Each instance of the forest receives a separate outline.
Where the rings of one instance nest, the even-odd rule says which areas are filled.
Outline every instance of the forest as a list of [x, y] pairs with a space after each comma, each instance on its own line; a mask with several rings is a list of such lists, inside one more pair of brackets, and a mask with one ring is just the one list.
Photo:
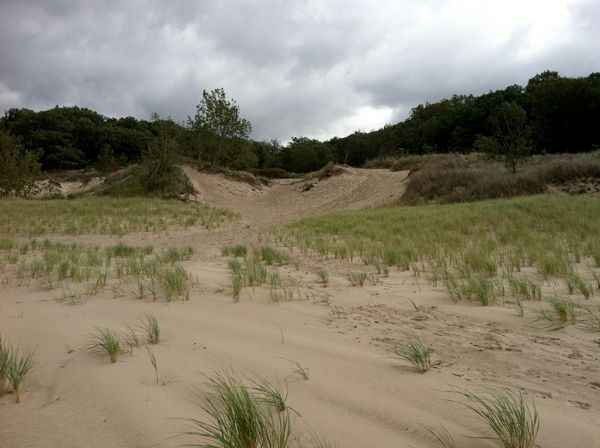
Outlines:
[[38, 112], [23, 108], [6, 110], [0, 121], [0, 130], [4, 142], [8, 140], [37, 155], [43, 171], [96, 168], [107, 173], [138, 162], [148, 150], [150, 143], [161, 136], [168, 136], [180, 158], [197, 161], [209, 166], [218, 166], [273, 176], [317, 170], [329, 162], [360, 166], [375, 158], [434, 153], [466, 153], [485, 150], [496, 145], [495, 151], [502, 151], [502, 145], [512, 145], [510, 150], [530, 154], [546, 154], [588, 152], [598, 149], [600, 142], [600, 73], [593, 73], [586, 77], [565, 77], [554, 71], [546, 71], [531, 77], [526, 86], [514, 85], [480, 95], [459, 95], [414, 107], [406, 120], [371, 132], [356, 132], [347, 136], [323, 141], [297, 136], [284, 145], [276, 141], [256, 141], [250, 138], [252, 125], [243, 118], [236, 101], [227, 98], [223, 88], [204, 93], [195, 115], [180, 123], [154, 115], [148, 120], [131, 117], [116, 118], [106, 117], [94, 111], [78, 107], [58, 107]]

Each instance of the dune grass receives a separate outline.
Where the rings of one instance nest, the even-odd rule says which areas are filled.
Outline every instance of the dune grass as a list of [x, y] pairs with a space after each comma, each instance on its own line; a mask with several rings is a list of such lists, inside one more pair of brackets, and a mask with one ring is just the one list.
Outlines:
[[121, 337], [118, 332], [115, 331], [108, 328], [97, 328], [95, 333], [92, 334], [88, 347], [88, 351], [96, 353], [108, 354], [111, 363], [116, 363], [118, 355], [123, 352], [121, 341]]
[[162, 298], [169, 301], [179, 298], [183, 300], [188, 299], [193, 280], [187, 272], [175, 263], [188, 259], [194, 251], [189, 247], [178, 248], [172, 247], [156, 253], [152, 245], [132, 246], [122, 242], [104, 247], [52, 242], [47, 239], [42, 241], [33, 239], [21, 244], [18, 254], [14, 248], [4, 251], [0, 249], [0, 261], [16, 265], [15, 273], [18, 285], [28, 284], [32, 281], [38, 281], [44, 289], [52, 290], [61, 287], [71, 291], [70, 283], [81, 283], [85, 285], [75, 294], [86, 295], [96, 295], [108, 287], [114, 287], [114, 281], [121, 283], [132, 282], [137, 286], [135, 296], [140, 299], [151, 296], [155, 300]]
[[144, 332], [146, 336], [147, 340], [150, 344], [157, 344], [161, 341], [160, 332], [160, 327], [157, 319], [153, 313], [147, 313], [144, 318], [140, 320], [140, 326]]
[[541, 195], [531, 197], [493, 200], [459, 204], [425, 205], [336, 212], [321, 216], [304, 219], [283, 227], [270, 229], [264, 236], [265, 240], [298, 248], [304, 253], [320, 257], [362, 262], [382, 273], [381, 265], [422, 274], [434, 285], [441, 283], [454, 300], [475, 300], [484, 305], [500, 302], [507, 292], [525, 300], [541, 300], [541, 284], [545, 282], [561, 288], [568, 285], [571, 292], [589, 299], [594, 292], [590, 283], [600, 278], [600, 209], [595, 198], [552, 195]]
[[505, 390], [495, 390], [485, 394], [478, 394], [468, 391], [457, 391], [457, 393], [466, 399], [466, 406], [480, 417], [494, 433], [497, 439], [504, 448], [531, 448], [535, 445], [535, 441], [540, 425], [540, 419], [535, 404], [526, 402], [522, 395]]
[[195, 440], [187, 446], [210, 448], [220, 447], [227, 448], [271, 447], [284, 448], [291, 445], [292, 423], [287, 406], [283, 406], [278, 402], [274, 403], [263, 396], [263, 386], [257, 390], [254, 386], [246, 386], [241, 378], [231, 371], [221, 371], [208, 378], [206, 385], [208, 392], [202, 399], [200, 406], [203, 411], [208, 417], [207, 421], [192, 419], [188, 420], [192, 429], [182, 434]]
[[26, 377], [33, 368], [33, 351], [25, 350], [18, 346], [14, 346], [7, 338], [0, 335], [0, 397], [9, 392], [13, 392], [15, 396], [15, 403], [20, 403], [20, 387]]
[[427, 345], [419, 338], [412, 338], [403, 343], [397, 343], [392, 345], [389, 350], [392, 354], [399, 358], [407, 361], [419, 371], [422, 373], [429, 371], [431, 367], [431, 351]]
[[100, 234], [120, 236], [136, 232], [164, 232], [170, 230], [180, 230], [192, 227], [214, 228], [229, 220], [238, 218], [235, 213], [201, 204], [148, 198], [121, 198], [95, 197], [67, 200], [0, 200], [0, 235], [36, 236], [53, 234], [64, 235]]

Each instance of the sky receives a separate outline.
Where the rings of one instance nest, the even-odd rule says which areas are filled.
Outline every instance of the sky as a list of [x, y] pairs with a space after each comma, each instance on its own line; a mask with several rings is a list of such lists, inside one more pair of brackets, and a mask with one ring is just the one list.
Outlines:
[[58, 105], [86, 107], [110, 117], [132, 116], [149, 120], [152, 112], [181, 121], [194, 114], [204, 90], [222, 88], [240, 107], [241, 115], [253, 124], [252, 139], [288, 141], [298, 136], [325, 139], [358, 131], [367, 132], [405, 119], [416, 105], [457, 94], [478, 94], [516, 84], [525, 85], [530, 77], [545, 70], [558, 70], [562, 76], [583, 76], [600, 71], [600, 0], [375, 0], [367, 1], [345, 0], [171, 0], [101, 0], [0, 0], [0, 111], [19, 106], [41, 111]]

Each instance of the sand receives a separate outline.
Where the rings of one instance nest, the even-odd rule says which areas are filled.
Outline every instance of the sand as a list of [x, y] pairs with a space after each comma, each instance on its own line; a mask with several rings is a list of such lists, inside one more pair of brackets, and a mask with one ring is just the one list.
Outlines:
[[[109, 291], [76, 303], [65, 303], [59, 290], [45, 291], [35, 284], [18, 287], [12, 282], [0, 286], [0, 332], [36, 350], [34, 369], [23, 384], [21, 404], [15, 405], [11, 396], [0, 398], [0, 447], [176, 447], [191, 440], [174, 436], [187, 428], [182, 418], [202, 418], [196, 395], [205, 375], [218, 368], [229, 368], [288, 384], [290, 405], [300, 414], [294, 419], [298, 432], [305, 433], [308, 426], [340, 447], [423, 447], [436, 446], [420, 425], [443, 423], [465, 447], [498, 447], [497, 441], [472, 438], [491, 434], [457, 399], [456, 388], [480, 391], [488, 387], [509, 387], [536, 401], [541, 419], [539, 447], [600, 447], [600, 336], [572, 326], [553, 333], [534, 324], [536, 304], [529, 304], [523, 320], [508, 305], [484, 307], [467, 303], [453, 304], [444, 290], [416, 282], [410, 273], [393, 270], [379, 284], [351, 287], [344, 274], [359, 265], [331, 260], [324, 261], [291, 253], [298, 265], [281, 268], [282, 277], [299, 296], [291, 302], [271, 303], [267, 288], [243, 288], [239, 304], [231, 302], [227, 259], [219, 254], [223, 244], [257, 242], [260, 229], [335, 209], [359, 208], [396, 202], [404, 190], [406, 172], [348, 169], [341, 175], [315, 183], [313, 188], [303, 192], [305, 182], [277, 181], [272, 186], [257, 188], [216, 175], [201, 174], [186, 168], [201, 200], [240, 212], [241, 220], [212, 231], [198, 230], [161, 235], [127, 235], [123, 242], [161, 246], [192, 245], [195, 255], [182, 265], [200, 281], [187, 302], [151, 302], [126, 296], [115, 299]], [[122, 355], [115, 365], [85, 349], [94, 327], [123, 328], [123, 323], [133, 323], [147, 312], [156, 314], [165, 340], [152, 348], [158, 363], [159, 385], [144, 348]], [[409, 334], [417, 334], [433, 346], [434, 368], [422, 375], [403, 362], [389, 357], [385, 347]], [[316, 269], [324, 264], [331, 275], [327, 289], [317, 282]], [[108, 237], [86, 236], [70, 240], [106, 245]], [[296, 363], [308, 369], [309, 378], [305, 381], [296, 371]]]

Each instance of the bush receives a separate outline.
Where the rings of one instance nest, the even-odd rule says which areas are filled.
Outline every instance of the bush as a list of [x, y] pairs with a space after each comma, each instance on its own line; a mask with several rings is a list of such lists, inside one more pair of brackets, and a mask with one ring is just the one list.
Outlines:
[[0, 131], [0, 197], [9, 196], [25, 197], [31, 193], [34, 187], [36, 179], [39, 177], [41, 166], [38, 161], [41, 155], [39, 152], [28, 151], [24, 149], [19, 139], [1, 130]]
[[523, 162], [523, 168], [514, 175], [503, 170], [500, 163], [486, 161], [476, 154], [464, 156], [460, 155], [439, 155], [423, 156], [416, 169], [410, 176], [403, 202], [413, 204], [433, 201], [442, 203], [459, 202], [537, 194], [545, 192], [550, 185], [564, 186], [582, 180], [600, 180], [600, 153], [594, 153], [571, 155], [533, 156]]

